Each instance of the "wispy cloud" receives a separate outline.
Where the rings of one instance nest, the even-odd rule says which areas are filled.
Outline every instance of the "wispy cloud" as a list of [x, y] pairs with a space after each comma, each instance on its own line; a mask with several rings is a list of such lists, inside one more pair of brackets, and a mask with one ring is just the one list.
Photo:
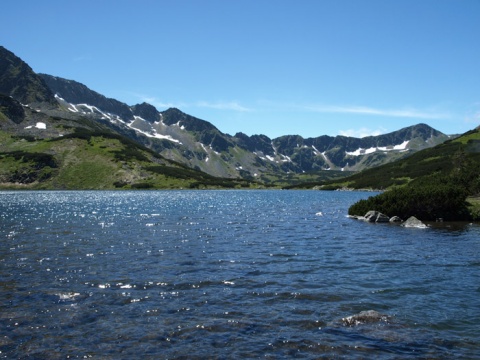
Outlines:
[[177, 102], [172, 102], [164, 101], [160, 100], [153, 96], [143, 94], [135, 93], [129, 93], [138, 98], [142, 102], [146, 102], [152, 105], [161, 110], [167, 108], [175, 107], [180, 109], [197, 108], [205, 108], [221, 110], [226, 110], [240, 112], [250, 112], [254, 110], [249, 108], [248, 108], [239, 104], [239, 103], [235, 101], [225, 102], [210, 102], [206, 101], [186, 102], [181, 101]]
[[241, 112], [249, 112], [253, 110], [241, 105], [237, 102], [231, 101], [233, 102], [217, 102], [213, 103], [205, 101], [200, 101], [195, 104], [197, 107], [201, 107], [214, 109], [221, 110], [229, 110]]
[[464, 118], [464, 123], [469, 124], [475, 124], [480, 125], [480, 110], [476, 110], [468, 113]]
[[153, 97], [142, 97], [142, 101], [150, 104], [161, 110], [166, 108], [170, 108], [174, 107], [179, 108], [183, 107], [186, 104], [178, 103], [179, 104], [173, 103], [160, 101]]
[[341, 130], [339, 131], [339, 135], [341, 135], [351, 137], [361, 138], [369, 136], [377, 136], [386, 133], [387, 130], [384, 128], [379, 128], [375, 130], [374, 130], [367, 128], [363, 127], [359, 129], [355, 129]]
[[74, 58], [73, 59], [74, 62], [80, 62], [92, 60], [92, 56], [91, 55], [83, 54], [85, 55], [80, 55]]
[[432, 111], [426, 111], [409, 108], [401, 109], [384, 109], [361, 106], [336, 106], [314, 105], [312, 106], [305, 106], [304, 109], [311, 111], [325, 113], [344, 113], [351, 114], [370, 115], [392, 117], [412, 118], [423, 119], [442, 119], [450, 117], [449, 114]]
[[187, 107], [187, 103], [181, 103], [167, 102], [160, 100], [159, 100], [155, 97], [143, 94], [133, 92], [129, 92], [127, 93], [131, 96], [136, 97], [138, 102], [145, 102], [154, 106], [159, 110], [161, 111], [167, 108], [173, 108], [171, 107], [182, 108]]

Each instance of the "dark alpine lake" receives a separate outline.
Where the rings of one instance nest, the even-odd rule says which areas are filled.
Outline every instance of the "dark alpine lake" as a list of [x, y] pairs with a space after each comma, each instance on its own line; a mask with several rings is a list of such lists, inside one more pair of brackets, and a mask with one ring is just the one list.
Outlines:
[[[241, 359], [245, 358], [364, 359], [480, 359], [480, 226], [476, 224], [442, 224], [425, 229], [415, 229], [386, 224], [370, 224], [346, 218], [348, 206], [373, 194], [364, 192], [285, 191], [275, 190], [231, 191], [1, 191], [0, 199], [0, 359], [60, 359], [75, 358], [114, 359]], [[348, 322], [341, 319], [370, 310], [379, 312], [378, 318]]]

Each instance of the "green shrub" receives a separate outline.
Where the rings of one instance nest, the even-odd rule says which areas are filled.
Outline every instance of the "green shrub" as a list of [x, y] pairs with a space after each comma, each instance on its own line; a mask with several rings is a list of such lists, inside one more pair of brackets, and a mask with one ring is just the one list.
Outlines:
[[377, 210], [389, 216], [396, 215], [404, 219], [413, 216], [425, 221], [430, 221], [442, 218], [445, 220], [464, 220], [469, 219], [466, 200], [467, 194], [466, 190], [460, 186], [453, 185], [447, 182], [442, 184], [438, 182], [433, 184], [418, 186], [410, 186], [393, 189], [378, 195], [358, 202], [352, 205], [349, 209], [349, 214], [362, 216], [370, 210]]
[[14, 151], [12, 152], [0, 153], [0, 155], [14, 158], [14, 159], [23, 163], [31, 163], [35, 169], [40, 169], [44, 167], [48, 166], [52, 168], [56, 168], [58, 166], [55, 159], [53, 155], [49, 154], [41, 153], [37, 153], [21, 151]]
[[131, 188], [134, 189], [149, 189], [153, 188], [153, 185], [149, 183], [145, 183], [146, 182], [142, 183], [136, 183], [131, 185]]
[[37, 140], [34, 136], [30, 135], [14, 135], [13, 134], [12, 139], [17, 140], [26, 140], [28, 142], [35, 142]]
[[128, 185], [128, 183], [124, 181], [115, 181], [113, 184], [115, 188], [122, 188]]
[[138, 148], [132, 147], [126, 147], [122, 150], [117, 151], [113, 151], [115, 159], [119, 161], [133, 161], [131, 160], [143, 161], [148, 162], [149, 160]]

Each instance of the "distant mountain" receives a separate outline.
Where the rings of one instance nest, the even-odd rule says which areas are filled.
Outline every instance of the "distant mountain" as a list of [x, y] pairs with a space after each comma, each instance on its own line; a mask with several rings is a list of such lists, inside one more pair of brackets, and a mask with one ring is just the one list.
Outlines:
[[[126, 137], [135, 142], [152, 150], [167, 159], [218, 177], [241, 178], [269, 183], [292, 176], [310, 173], [325, 177], [336, 177], [340, 172], [359, 171], [406, 157], [419, 150], [433, 146], [446, 140], [449, 137], [423, 123], [387, 134], [362, 138], [321, 136], [312, 138], [290, 135], [271, 139], [264, 135], [249, 136], [240, 132], [233, 136], [222, 132], [209, 122], [184, 113], [174, 108], [159, 112], [155, 107], [147, 103], [130, 106], [117, 100], [106, 97], [75, 81], [44, 74], [37, 74], [24, 62], [6, 49], [0, 47], [0, 93], [11, 97], [23, 104], [24, 115], [11, 103], [8, 117], [13, 121], [2, 126], [20, 136], [31, 135], [38, 139], [70, 134], [80, 127], [91, 131], [97, 129]], [[35, 127], [37, 122], [45, 123], [45, 127]], [[10, 100], [3, 98], [4, 103]]]
[[264, 135], [248, 136], [240, 132], [232, 136], [223, 133], [208, 122], [186, 114], [177, 109], [169, 109], [160, 113], [151, 105], [144, 103], [130, 107], [115, 100], [106, 98], [76, 82], [48, 75], [40, 75], [58, 97], [64, 100], [68, 109], [92, 116], [97, 115], [108, 119], [116, 124], [122, 123], [147, 137], [170, 141], [152, 143], [151, 139], [147, 144], [166, 156], [215, 175], [226, 176], [255, 176], [263, 173], [278, 172], [286, 173], [290, 172], [299, 173], [322, 170], [343, 170], [356, 171], [375, 166], [403, 157], [420, 149], [435, 145], [447, 139], [446, 135], [424, 124], [406, 128], [387, 134], [362, 138], [323, 136], [305, 139], [300, 136], [284, 136], [271, 139]]
[[[420, 182], [429, 177], [441, 176], [452, 173], [456, 169], [460, 169], [468, 167], [473, 167], [478, 168], [480, 165], [480, 127], [479, 127], [464, 134], [444, 142], [436, 146], [419, 151], [406, 158], [363, 171], [354, 175], [343, 178], [337, 181], [326, 182], [323, 188], [328, 189], [348, 188], [353, 189], [386, 189]], [[477, 170], [476, 175], [476, 181], [480, 190], [480, 174]]]

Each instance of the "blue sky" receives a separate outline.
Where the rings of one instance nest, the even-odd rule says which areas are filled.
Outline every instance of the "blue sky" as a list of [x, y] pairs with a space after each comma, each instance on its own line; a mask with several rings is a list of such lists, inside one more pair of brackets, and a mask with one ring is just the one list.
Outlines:
[[336, 135], [363, 136], [388, 132], [419, 123], [426, 123], [447, 134], [461, 133], [480, 125], [480, 0], [474, 0], [288, 0], [147, 0], [57, 1], [17, 0], [2, 3], [2, 20], [0, 24], [0, 44], [23, 59], [36, 71], [75, 80], [104, 95], [132, 105], [146, 101], [156, 106], [160, 111], [173, 107], [210, 122], [226, 133], [264, 134], [272, 138], [294, 133], [306, 137]]

